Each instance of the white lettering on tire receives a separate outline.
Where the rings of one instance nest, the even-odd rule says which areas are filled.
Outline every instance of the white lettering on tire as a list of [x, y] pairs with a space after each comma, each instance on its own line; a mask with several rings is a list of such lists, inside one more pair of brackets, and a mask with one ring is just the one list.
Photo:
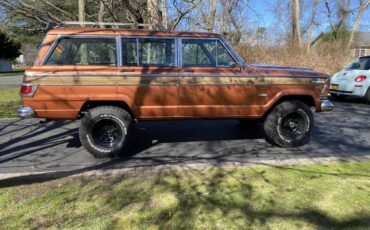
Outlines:
[[[111, 114], [100, 114], [99, 118], [106, 118], [113, 119], [117, 121], [118, 121], [118, 123], [122, 125], [124, 131], [124, 135], [127, 135], [127, 128], [123, 121], [122, 120], [115, 116]], [[109, 153], [113, 151], [113, 148], [106, 149], [102, 149], [96, 146], [91, 139], [89, 134], [86, 134], [87, 141], [89, 142], [90, 146], [94, 148], [96, 150], [103, 153]]]
[[[299, 108], [298, 110], [305, 118], [306, 126], [305, 135], [309, 132], [310, 128], [310, 123], [311, 121], [307, 113], [303, 110]], [[287, 139], [281, 134], [280, 127], [282, 119], [282, 117], [279, 117], [276, 127], [277, 132], [280, 138], [284, 141], [288, 143], [289, 143], [293, 142], [291, 140]]]

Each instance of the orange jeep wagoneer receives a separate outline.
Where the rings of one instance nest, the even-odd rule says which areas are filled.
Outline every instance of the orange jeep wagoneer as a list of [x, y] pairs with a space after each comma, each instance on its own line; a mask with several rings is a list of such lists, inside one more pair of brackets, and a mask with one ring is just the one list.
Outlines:
[[111, 157], [125, 152], [134, 131], [134, 122], [142, 120], [196, 119], [218, 119], [263, 120], [267, 140], [280, 147], [294, 147], [308, 143], [314, 122], [311, 106], [316, 112], [332, 110], [333, 106], [325, 97], [328, 75], [304, 68], [246, 64], [229, 44], [219, 34], [163, 31], [83, 28], [66, 28], [60, 27], [49, 30], [43, 42], [34, 65], [26, 70], [21, 90], [23, 106], [18, 109], [20, 118], [33, 117], [51, 119], [60, 119], [81, 120], [79, 133], [80, 141], [87, 150], [97, 157]]

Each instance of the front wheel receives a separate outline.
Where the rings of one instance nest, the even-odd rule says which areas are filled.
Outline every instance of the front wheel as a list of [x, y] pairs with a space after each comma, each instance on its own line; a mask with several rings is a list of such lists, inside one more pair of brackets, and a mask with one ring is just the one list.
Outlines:
[[301, 146], [305, 144], [309, 141], [314, 123], [313, 113], [307, 105], [300, 101], [291, 100], [293, 101], [286, 101], [279, 104], [268, 114], [264, 123], [264, 128], [267, 140], [273, 144], [280, 147], [296, 147]]
[[79, 133], [80, 140], [83, 146], [93, 155], [98, 158], [114, 157], [123, 153], [126, 149], [133, 131], [133, 124], [132, 119], [129, 113], [121, 108], [110, 106], [102, 106], [89, 110], [87, 114], [82, 118]]

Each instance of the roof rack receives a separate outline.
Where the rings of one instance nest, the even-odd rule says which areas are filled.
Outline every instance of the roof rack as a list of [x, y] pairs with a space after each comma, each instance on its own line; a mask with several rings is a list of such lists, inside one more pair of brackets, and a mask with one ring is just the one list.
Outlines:
[[155, 29], [159, 27], [153, 24], [143, 23], [117, 23], [97, 22], [83, 22], [67, 21], [65, 22], [56, 23], [52, 22], [48, 22], [46, 26], [45, 30], [48, 31], [53, 28], [75, 27], [86, 27], [88, 26], [93, 28], [97, 28], [101, 27], [106, 28], [112, 28], [117, 29], [121, 28], [132, 29], [145, 29], [143, 28], [150, 29]]

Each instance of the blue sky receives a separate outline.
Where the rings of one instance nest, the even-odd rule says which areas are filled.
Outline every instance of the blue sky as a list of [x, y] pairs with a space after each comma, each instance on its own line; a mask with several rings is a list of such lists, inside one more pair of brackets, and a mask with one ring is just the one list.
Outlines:
[[[257, 27], [276, 28], [276, 24], [279, 23], [279, 20], [273, 12], [276, 12], [276, 8], [281, 7], [282, 9], [286, 9], [284, 4], [278, 4], [285, 1], [277, 0], [251, 0], [249, 4], [250, 4], [250, 8], [246, 8], [247, 18], [251, 18], [251, 24]], [[319, 0], [318, 8], [317, 13], [317, 18], [321, 23], [316, 26], [316, 30], [324, 30], [330, 26], [326, 12], [327, 12], [323, 0]], [[304, 28], [304, 21], [308, 22], [311, 16], [313, 0], [302, 1], [306, 4], [302, 8], [303, 26]], [[370, 31], [370, 6], [363, 15], [359, 29], [361, 31]], [[359, 5], [359, 0], [351, 0], [351, 9], [356, 9]], [[357, 15], [357, 12], [350, 14], [349, 18], [349, 22], [352, 23]], [[335, 4], [335, 1], [330, 1], [330, 4]], [[332, 12], [333, 16], [335, 16], [335, 12]]]
[[[287, 18], [285, 14], [282, 18], [278, 18], [277, 14], [280, 8], [281, 13], [287, 9], [287, 3], [291, 0], [249, 0], [249, 3], [242, 9], [243, 13], [246, 23], [246, 28], [251, 29], [256, 29], [260, 27], [266, 28], [268, 32], [273, 34], [279, 32], [284, 33], [284, 22], [283, 17]], [[327, 30], [330, 26], [328, 20], [325, 6], [323, 0], [319, 0], [318, 10], [317, 15], [317, 19], [321, 23], [314, 28], [314, 34], [318, 34], [322, 32]], [[311, 15], [312, 4], [313, 0], [305, 0], [301, 1], [305, 4], [302, 8], [302, 28], [303, 30], [308, 27], [308, 23]], [[364, 14], [360, 24], [359, 31], [370, 31], [370, 6]], [[351, 0], [351, 8], [356, 9], [359, 4], [359, 0]], [[358, 12], [354, 12], [356, 13], [350, 14], [350, 23], [352, 23]], [[4, 13], [0, 8], [0, 21]], [[330, 1], [330, 3], [334, 5], [336, 1], [332, 0]], [[335, 12], [332, 13], [335, 15]]]

